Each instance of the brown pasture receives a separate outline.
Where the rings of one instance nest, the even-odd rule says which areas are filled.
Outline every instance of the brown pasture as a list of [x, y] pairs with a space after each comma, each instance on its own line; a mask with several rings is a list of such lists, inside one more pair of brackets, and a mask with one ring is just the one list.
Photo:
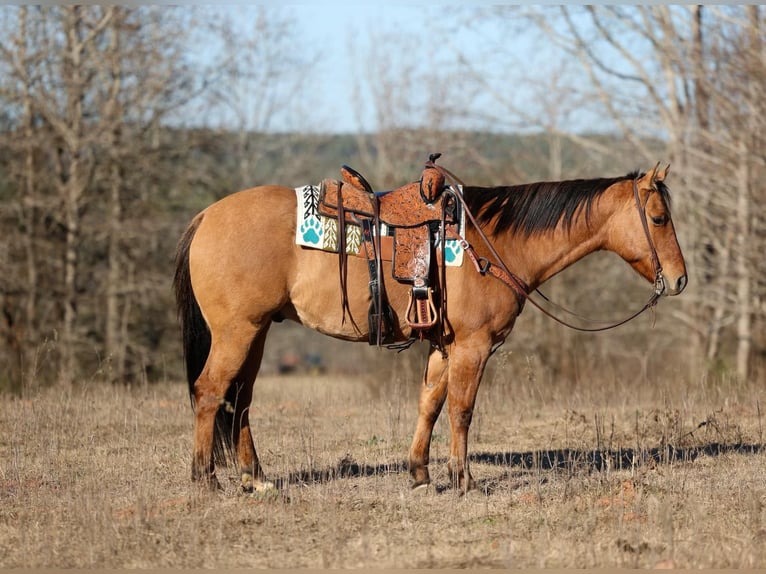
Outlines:
[[219, 469], [223, 491], [211, 492], [189, 481], [192, 417], [185, 383], [129, 388], [92, 383], [69, 388], [27, 389], [21, 398], [3, 397], [0, 415], [0, 567], [629, 567], [729, 568], [766, 566], [766, 457], [763, 450], [763, 385], [730, 381], [594, 381], [574, 387], [564, 383], [539, 384], [532, 362], [526, 374], [499, 368], [485, 380], [471, 433], [473, 474], [479, 488], [464, 496], [451, 487], [447, 470], [449, 426], [445, 416], [436, 423], [432, 447], [433, 474], [430, 488], [412, 492], [405, 458], [417, 416], [418, 375], [401, 366], [402, 357], [392, 354], [392, 371], [381, 379], [328, 376], [261, 376], [250, 421], [262, 440], [261, 461], [280, 487], [275, 491], [247, 495], [239, 490], [239, 473], [232, 467]]

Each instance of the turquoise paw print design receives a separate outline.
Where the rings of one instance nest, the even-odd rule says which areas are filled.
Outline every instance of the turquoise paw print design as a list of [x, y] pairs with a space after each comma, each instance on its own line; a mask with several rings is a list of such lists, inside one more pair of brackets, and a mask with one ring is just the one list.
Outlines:
[[444, 255], [447, 265], [455, 263], [462, 251], [462, 248], [459, 243], [455, 240], [446, 240], [445, 245]]
[[[458, 240], [454, 239], [449, 239], [445, 242], [444, 249], [444, 257], [446, 265], [457, 266], [462, 266], [462, 261], [463, 249]], [[441, 248], [441, 240], [437, 237], [435, 244], [435, 249], [440, 250]]]
[[315, 216], [310, 216], [305, 219], [300, 228], [301, 234], [303, 239], [307, 244], [314, 245], [321, 248], [321, 239], [323, 232], [319, 219]]
[[319, 187], [310, 185], [303, 188], [303, 194], [304, 220], [300, 227], [300, 231], [302, 238], [307, 244], [316, 246], [321, 248], [323, 232], [322, 225], [318, 215], [317, 208], [319, 197]]

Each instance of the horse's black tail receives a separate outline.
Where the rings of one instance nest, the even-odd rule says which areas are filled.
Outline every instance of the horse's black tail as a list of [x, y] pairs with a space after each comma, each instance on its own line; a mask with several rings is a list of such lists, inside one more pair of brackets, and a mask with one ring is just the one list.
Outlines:
[[191, 223], [182, 236], [177, 247], [174, 286], [178, 316], [181, 326], [183, 351], [190, 397], [194, 408], [194, 386], [203, 369], [210, 351], [211, 343], [210, 332], [203, 317], [191, 285], [189, 262], [189, 252], [191, 244], [202, 218], [198, 217]]
[[[178, 317], [181, 325], [183, 350], [190, 398], [193, 410], [195, 406], [194, 386], [205, 366], [211, 347], [211, 334], [202, 314], [191, 284], [189, 264], [189, 252], [192, 241], [203, 217], [198, 215], [185, 231], [178, 244], [176, 256], [176, 266], [173, 285], [175, 293]], [[223, 406], [217, 410], [213, 450], [216, 463], [224, 465], [233, 452], [233, 438], [234, 420], [233, 409], [229, 406], [235, 403], [227, 394]]]

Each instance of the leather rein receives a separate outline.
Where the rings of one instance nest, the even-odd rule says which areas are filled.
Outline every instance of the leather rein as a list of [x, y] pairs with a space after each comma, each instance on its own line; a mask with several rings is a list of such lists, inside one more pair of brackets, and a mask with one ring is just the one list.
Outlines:
[[655, 274], [653, 293], [641, 309], [623, 319], [613, 322], [592, 320], [580, 316], [552, 302], [539, 290], [535, 289], [547, 302], [558, 309], [594, 326], [584, 327], [573, 324], [555, 315], [531, 298], [529, 288], [526, 283], [511, 272], [501, 258], [469, 209], [459, 188], [466, 185], [449, 170], [435, 163], [438, 155], [434, 154], [425, 165], [442, 173], [447, 181], [455, 187], [455, 195], [459, 200], [465, 213], [494, 259], [494, 263], [488, 259], [477, 255], [472, 247], [464, 238], [460, 238], [459, 243], [481, 275], [491, 275], [505, 284], [517, 294], [521, 310], [524, 300], [528, 301], [547, 316], [559, 323], [574, 330], [586, 332], [597, 332], [612, 329], [625, 324], [656, 305], [666, 288], [661, 266], [654, 243], [651, 237], [644, 207], [641, 203], [637, 183], [638, 177], [634, 178], [632, 184], [635, 201], [649, 247]]

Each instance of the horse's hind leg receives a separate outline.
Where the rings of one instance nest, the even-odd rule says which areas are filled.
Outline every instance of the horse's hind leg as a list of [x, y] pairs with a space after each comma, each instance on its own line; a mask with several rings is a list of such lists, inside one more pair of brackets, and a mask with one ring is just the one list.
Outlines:
[[246, 363], [239, 377], [237, 399], [234, 409], [234, 426], [233, 430], [234, 442], [241, 478], [241, 488], [247, 492], [267, 490], [273, 488], [273, 484], [265, 480], [265, 475], [259, 461], [254, 444], [249, 419], [250, 407], [252, 399], [254, 383], [261, 364], [268, 325], [258, 333], [253, 341]]
[[412, 485], [413, 489], [430, 484], [430, 476], [428, 468], [430, 457], [430, 445], [434, 426], [439, 415], [447, 395], [447, 371], [448, 363], [440, 351], [434, 349], [429, 356], [424, 375], [418, 407], [418, 420], [409, 455], [409, 469], [413, 481]]
[[[265, 336], [259, 337], [259, 327], [245, 321], [227, 324], [225, 329], [211, 329], [211, 347], [205, 367], [194, 385], [195, 408], [194, 441], [192, 467], [192, 479], [207, 481], [213, 489], [219, 485], [215, 475], [214, 447], [217, 443], [223, 450], [236, 448], [238, 458], [243, 459], [253, 469], [259, 468], [249, 432], [248, 410], [251, 399], [254, 373], [251, 365], [260, 363], [260, 353], [255, 361], [251, 360], [254, 343], [259, 340], [261, 350]], [[223, 416], [218, 417], [219, 427], [216, 428], [216, 418], [220, 409], [224, 409]], [[242, 420], [247, 430], [247, 439], [243, 441]], [[248, 456], [248, 451], [252, 451], [252, 456]]]

